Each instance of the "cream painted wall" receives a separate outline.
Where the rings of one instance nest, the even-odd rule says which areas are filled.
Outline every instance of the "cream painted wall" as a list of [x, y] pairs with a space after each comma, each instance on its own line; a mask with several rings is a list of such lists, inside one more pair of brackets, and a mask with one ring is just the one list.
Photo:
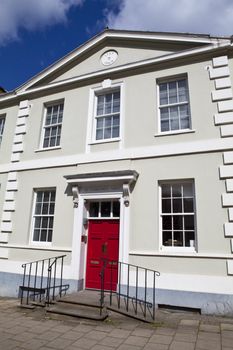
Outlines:
[[52, 81], [59, 81], [64, 80], [75, 77], [80, 75], [105, 69], [107, 67], [102, 64], [100, 59], [103, 53], [109, 50], [116, 50], [118, 53], [118, 59], [110, 67], [116, 67], [122, 65], [139, 61], [151, 58], [162, 56], [174, 52], [174, 50], [169, 50], [168, 48], [160, 49], [149, 49], [127, 48], [116, 46], [106, 46], [82, 61], [77, 63], [77, 65], [55, 79]]
[[[211, 92], [214, 88], [213, 81], [209, 80], [208, 73], [205, 68], [209, 62], [202, 62], [179, 67], [139, 74], [113, 81], [116, 82], [123, 82], [124, 90], [124, 100], [122, 121], [123, 131], [123, 147], [128, 148], [174, 144], [182, 142], [219, 139], [220, 135], [219, 128], [214, 125], [213, 115], [217, 112], [217, 104], [211, 102]], [[24, 138], [24, 152], [22, 153], [21, 160], [41, 159], [69, 155], [81, 154], [85, 153], [87, 141], [87, 128], [89, 108], [88, 109], [89, 101], [90, 88], [101, 87], [102, 80], [98, 83], [73, 89], [43, 97], [38, 98], [30, 101], [31, 105], [30, 115], [27, 119], [27, 133]], [[193, 133], [187, 133], [175, 135], [158, 136], [158, 118], [156, 87], [156, 80], [165, 77], [179, 76], [188, 73], [192, 128], [196, 131]], [[61, 140], [61, 149], [53, 150], [46, 150], [42, 152], [37, 152], [40, 145], [44, 108], [45, 103], [64, 99], [64, 113]], [[103, 151], [116, 150], [122, 146], [122, 143], [116, 142], [110, 142], [90, 145], [90, 152], [96, 153]], [[10, 111], [11, 114], [16, 114], [15, 109]]]
[[[221, 153], [211, 153], [198, 155], [170, 157], [135, 161], [107, 162], [69, 167], [46, 170], [20, 172], [18, 176], [19, 188], [16, 199], [16, 211], [13, 218], [13, 232], [10, 236], [9, 245], [30, 245], [33, 188], [45, 188], [56, 187], [56, 203], [54, 229], [52, 248], [71, 248], [73, 231], [73, 206], [71, 193], [67, 196], [66, 192], [67, 186], [63, 175], [131, 169], [139, 172], [139, 177], [130, 197], [130, 252], [142, 252], [149, 254], [161, 252], [159, 245], [159, 213], [158, 182], [164, 180], [195, 179], [198, 253], [203, 254], [230, 254], [230, 244], [229, 239], [224, 237], [223, 224], [227, 219], [227, 210], [221, 207], [221, 195], [225, 189], [225, 182], [219, 180], [218, 168], [222, 158]], [[165, 272], [188, 273], [201, 274], [226, 274], [222, 260], [204, 259], [186, 259], [185, 268], [183, 259], [173, 258], [175, 262], [169, 271], [169, 258], [155, 257], [151, 258], [145, 257], [129, 257], [135, 263], [145, 265], [148, 261], [160, 271]], [[9, 259], [22, 261], [29, 260], [33, 256], [31, 250], [19, 249], [10, 249]], [[34, 258], [51, 256], [51, 251], [36, 252]], [[20, 209], [23, 208], [23, 215]]]
[[[63, 175], [76, 173], [76, 167], [71, 167], [69, 168], [63, 168], [46, 170], [22, 172], [18, 173], [19, 189], [16, 196], [16, 210], [13, 217], [13, 232], [9, 236], [9, 243], [10, 245], [39, 247], [38, 244], [31, 243], [31, 237], [32, 232], [31, 221], [34, 189], [52, 188], [56, 188], [56, 193], [55, 216], [53, 236], [51, 248], [71, 248], [73, 235], [73, 206], [72, 195], [69, 191], [66, 195], [67, 185]], [[32, 256], [29, 250], [14, 249], [10, 251], [9, 259], [16, 260], [27, 260], [27, 256]], [[34, 258], [38, 258], [37, 251], [34, 251]], [[51, 252], [45, 252], [46, 256], [51, 254]], [[49, 249], [50, 245], [45, 245], [44, 247]], [[57, 252], [55, 255], [59, 255]]]
[[[205, 259], [201, 258], [179, 257], [171, 257], [167, 256], [163, 257], [153, 256], [130, 256], [130, 263], [150, 268], [160, 272], [162, 274], [166, 273], [173, 274], [201, 275], [216, 276], [227, 276], [226, 269], [226, 260], [222, 259]], [[186, 287], [191, 289], [191, 285]]]
[[136, 170], [140, 174], [135, 187], [131, 195], [130, 225], [130, 250], [135, 251], [140, 251], [159, 252], [159, 205], [158, 182], [163, 180], [194, 179], [195, 183], [196, 199], [197, 240], [198, 241], [198, 253], [223, 253], [230, 254], [230, 244], [229, 239], [224, 237], [223, 223], [227, 221], [227, 209], [222, 208], [221, 195], [225, 190], [225, 182], [219, 180], [218, 168], [221, 163], [222, 159], [221, 153], [207, 154], [187, 156], [171, 157], [156, 159], [133, 161], [130, 168]]
[[[37, 159], [41, 159], [49, 157], [54, 157], [79, 153], [83, 153], [85, 150], [86, 139], [87, 117], [88, 111], [89, 87], [84, 87], [80, 89], [71, 90], [36, 99], [30, 101], [32, 105], [29, 118], [28, 119], [28, 131], [24, 138], [25, 150], [20, 160]], [[64, 100], [64, 110], [61, 139], [61, 150], [53, 150], [41, 152], [36, 152], [40, 147], [42, 129], [44, 114], [44, 105], [49, 102], [57, 101]]]
[[7, 174], [0, 174], [0, 221], [1, 219], [3, 206], [5, 195], [5, 191], [7, 180]]
[[5, 119], [5, 123], [3, 135], [1, 144], [0, 149], [0, 164], [8, 163], [10, 161], [12, 148], [13, 141], [15, 130], [17, 117], [18, 109], [18, 105], [14, 106], [0, 109], [0, 115], [6, 115]]
[[[182, 142], [205, 140], [215, 138], [219, 138], [220, 134], [219, 129], [214, 126], [213, 116], [217, 111], [216, 103], [211, 103], [211, 92], [214, 88], [213, 82], [209, 80], [208, 72], [205, 68], [209, 62], [203, 62], [181, 66], [164, 70], [159, 70], [139, 75], [132, 76], [125, 79], [125, 147], [136, 147], [154, 145], [161, 145]], [[158, 110], [157, 81], [162, 78], [178, 76], [188, 73], [188, 79], [190, 100], [191, 118], [192, 128], [196, 133], [188, 134], [168, 135], [158, 136], [159, 115]]]

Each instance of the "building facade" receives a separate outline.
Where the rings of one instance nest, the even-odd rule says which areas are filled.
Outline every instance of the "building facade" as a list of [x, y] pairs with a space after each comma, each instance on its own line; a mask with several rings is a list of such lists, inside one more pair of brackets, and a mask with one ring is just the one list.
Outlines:
[[17, 296], [22, 272], [21, 265], [26, 262], [66, 254], [64, 276], [69, 283], [71, 291], [86, 288], [99, 288], [98, 278], [101, 252], [107, 252], [109, 259], [122, 261], [156, 270], [161, 274], [157, 280], [158, 304], [198, 308], [207, 313], [233, 314], [233, 106], [231, 77], [233, 66], [231, 38], [227, 37], [213, 37], [206, 35], [120, 31], [107, 29], [66, 56], [14, 91], [0, 95], [0, 261], [1, 295]]

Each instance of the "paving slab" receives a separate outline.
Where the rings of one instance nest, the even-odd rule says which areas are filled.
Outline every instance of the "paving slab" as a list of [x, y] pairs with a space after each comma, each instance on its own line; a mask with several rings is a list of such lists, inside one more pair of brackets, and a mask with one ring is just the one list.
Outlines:
[[173, 341], [170, 346], [169, 349], [170, 350], [194, 350], [195, 348], [195, 344], [193, 343], [184, 342], [180, 341]]
[[233, 331], [233, 324], [227, 323], [221, 323], [221, 329], [222, 331], [225, 330]]
[[111, 315], [105, 322], [76, 319], [69, 316], [54, 315], [48, 316], [42, 308], [27, 311], [17, 308], [17, 300], [12, 300], [8, 303], [6, 298], [2, 304], [0, 299], [0, 350], [50, 350], [54, 349], [71, 350], [233, 350], [233, 319], [221, 317], [211, 316], [197, 315], [193, 313], [180, 313], [158, 310], [156, 317], [156, 322], [149, 324], [136, 320], [130, 319], [122, 315], [111, 313]]
[[180, 321], [180, 325], [184, 326], [197, 327], [198, 327], [200, 322], [199, 320], [187, 319], [183, 319]]

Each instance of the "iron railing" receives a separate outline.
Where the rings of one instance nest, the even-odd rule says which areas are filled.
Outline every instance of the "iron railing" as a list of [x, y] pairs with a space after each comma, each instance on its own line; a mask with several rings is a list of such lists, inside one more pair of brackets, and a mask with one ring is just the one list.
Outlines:
[[22, 267], [24, 269], [23, 276], [23, 281], [20, 287], [20, 299], [21, 305], [25, 305], [28, 306], [35, 303], [49, 306], [50, 304], [54, 302], [57, 296], [62, 296], [66, 291], [69, 287], [69, 285], [63, 283], [63, 275], [64, 259], [66, 255], [55, 257], [31, 262], [23, 264]]
[[[101, 286], [100, 311], [105, 307], [113, 310], [128, 314], [134, 317], [148, 321], [155, 320], [156, 304], [156, 277], [160, 275], [158, 271], [127, 263], [103, 259], [103, 266], [100, 274]], [[108, 268], [108, 281], [110, 278], [110, 281], [106, 282], [106, 272]]]

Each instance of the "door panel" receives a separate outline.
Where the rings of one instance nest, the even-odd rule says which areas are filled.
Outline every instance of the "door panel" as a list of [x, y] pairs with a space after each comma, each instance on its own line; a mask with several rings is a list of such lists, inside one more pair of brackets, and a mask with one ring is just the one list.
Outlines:
[[[89, 220], [88, 229], [88, 241], [87, 256], [86, 279], [86, 287], [91, 288], [100, 289], [100, 275], [101, 269], [103, 265], [103, 258], [110, 260], [114, 260], [118, 261], [119, 253], [119, 220]], [[118, 264], [112, 264], [108, 262], [106, 267], [105, 274], [105, 281], [104, 285], [105, 289], [110, 289], [111, 285], [114, 290], [116, 289], [117, 280], [118, 272]]]

